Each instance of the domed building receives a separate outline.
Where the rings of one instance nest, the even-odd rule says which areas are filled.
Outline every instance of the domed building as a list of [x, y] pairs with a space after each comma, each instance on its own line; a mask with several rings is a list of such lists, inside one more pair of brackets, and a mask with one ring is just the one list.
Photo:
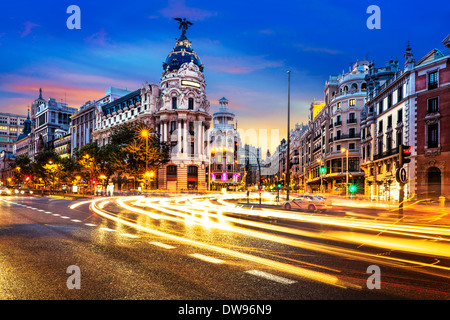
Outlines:
[[206, 171], [208, 167], [207, 142], [206, 132], [209, 128], [212, 117], [209, 113], [210, 104], [206, 96], [206, 86], [202, 63], [185, 34], [189, 22], [179, 20], [183, 31], [179, 39], [175, 40], [175, 46], [165, 59], [160, 84], [150, 84], [146, 82], [143, 87], [107, 104], [98, 107], [96, 111], [96, 127], [94, 131], [94, 140], [101, 145], [108, 143], [110, 134], [114, 127], [127, 122], [136, 121], [143, 122], [154, 128], [160, 137], [160, 141], [170, 146], [170, 159], [169, 163], [159, 168], [157, 175], [157, 183], [154, 187], [171, 191], [195, 190], [202, 191], [207, 189]]

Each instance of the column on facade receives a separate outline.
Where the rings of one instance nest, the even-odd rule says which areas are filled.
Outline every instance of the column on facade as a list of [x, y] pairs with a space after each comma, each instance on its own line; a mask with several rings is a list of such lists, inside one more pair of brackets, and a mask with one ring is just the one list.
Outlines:
[[163, 142], [164, 140], [164, 135], [163, 126], [163, 122], [160, 122], [159, 126], [160, 142]]
[[183, 131], [183, 155], [188, 155], [187, 143], [188, 141], [188, 132], [187, 127], [188, 123], [186, 119], [184, 122]]
[[180, 119], [178, 120], [177, 133], [178, 137], [177, 148], [178, 148], [177, 152], [179, 156], [181, 155], [182, 143], [182, 120]]
[[168, 141], [168, 121], [163, 121], [163, 141], [166, 142]]
[[203, 133], [202, 122], [200, 121], [198, 121], [198, 125], [197, 136], [198, 141], [196, 141], [197, 143], [197, 151], [196, 153], [200, 159], [202, 152], [202, 147]]

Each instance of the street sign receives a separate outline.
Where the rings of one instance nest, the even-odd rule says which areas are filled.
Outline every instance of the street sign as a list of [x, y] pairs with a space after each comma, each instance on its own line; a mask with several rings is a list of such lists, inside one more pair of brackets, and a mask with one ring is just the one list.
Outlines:
[[87, 180], [85, 179], [81, 179], [81, 183], [85, 184], [86, 182], [87, 184]]
[[401, 183], [405, 184], [407, 181], [407, 173], [406, 169], [402, 167], [402, 168], [397, 169], [396, 176], [396, 180], [400, 183]]

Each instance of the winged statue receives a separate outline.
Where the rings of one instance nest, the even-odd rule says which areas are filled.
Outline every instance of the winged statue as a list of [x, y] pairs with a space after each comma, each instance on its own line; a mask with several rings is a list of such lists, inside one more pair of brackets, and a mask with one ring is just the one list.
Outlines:
[[186, 18], [175, 18], [173, 19], [179, 22], [179, 28], [180, 30], [181, 28], [182, 32], [180, 39], [185, 39], [186, 37], [186, 32], [189, 27], [193, 25], [193, 23], [187, 20], [186, 19]]

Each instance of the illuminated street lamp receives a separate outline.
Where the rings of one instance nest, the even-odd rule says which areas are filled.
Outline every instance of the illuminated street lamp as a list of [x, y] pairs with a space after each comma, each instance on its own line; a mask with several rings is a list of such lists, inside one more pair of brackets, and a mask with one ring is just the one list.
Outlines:
[[[146, 142], [146, 153], [145, 157], [146, 167], [145, 171], [147, 174], [148, 170], [148, 146], [149, 130], [145, 129], [142, 129], [140, 133], [141, 137], [145, 138]], [[146, 189], [148, 189], [148, 185], [147, 180], [146, 178]]]

